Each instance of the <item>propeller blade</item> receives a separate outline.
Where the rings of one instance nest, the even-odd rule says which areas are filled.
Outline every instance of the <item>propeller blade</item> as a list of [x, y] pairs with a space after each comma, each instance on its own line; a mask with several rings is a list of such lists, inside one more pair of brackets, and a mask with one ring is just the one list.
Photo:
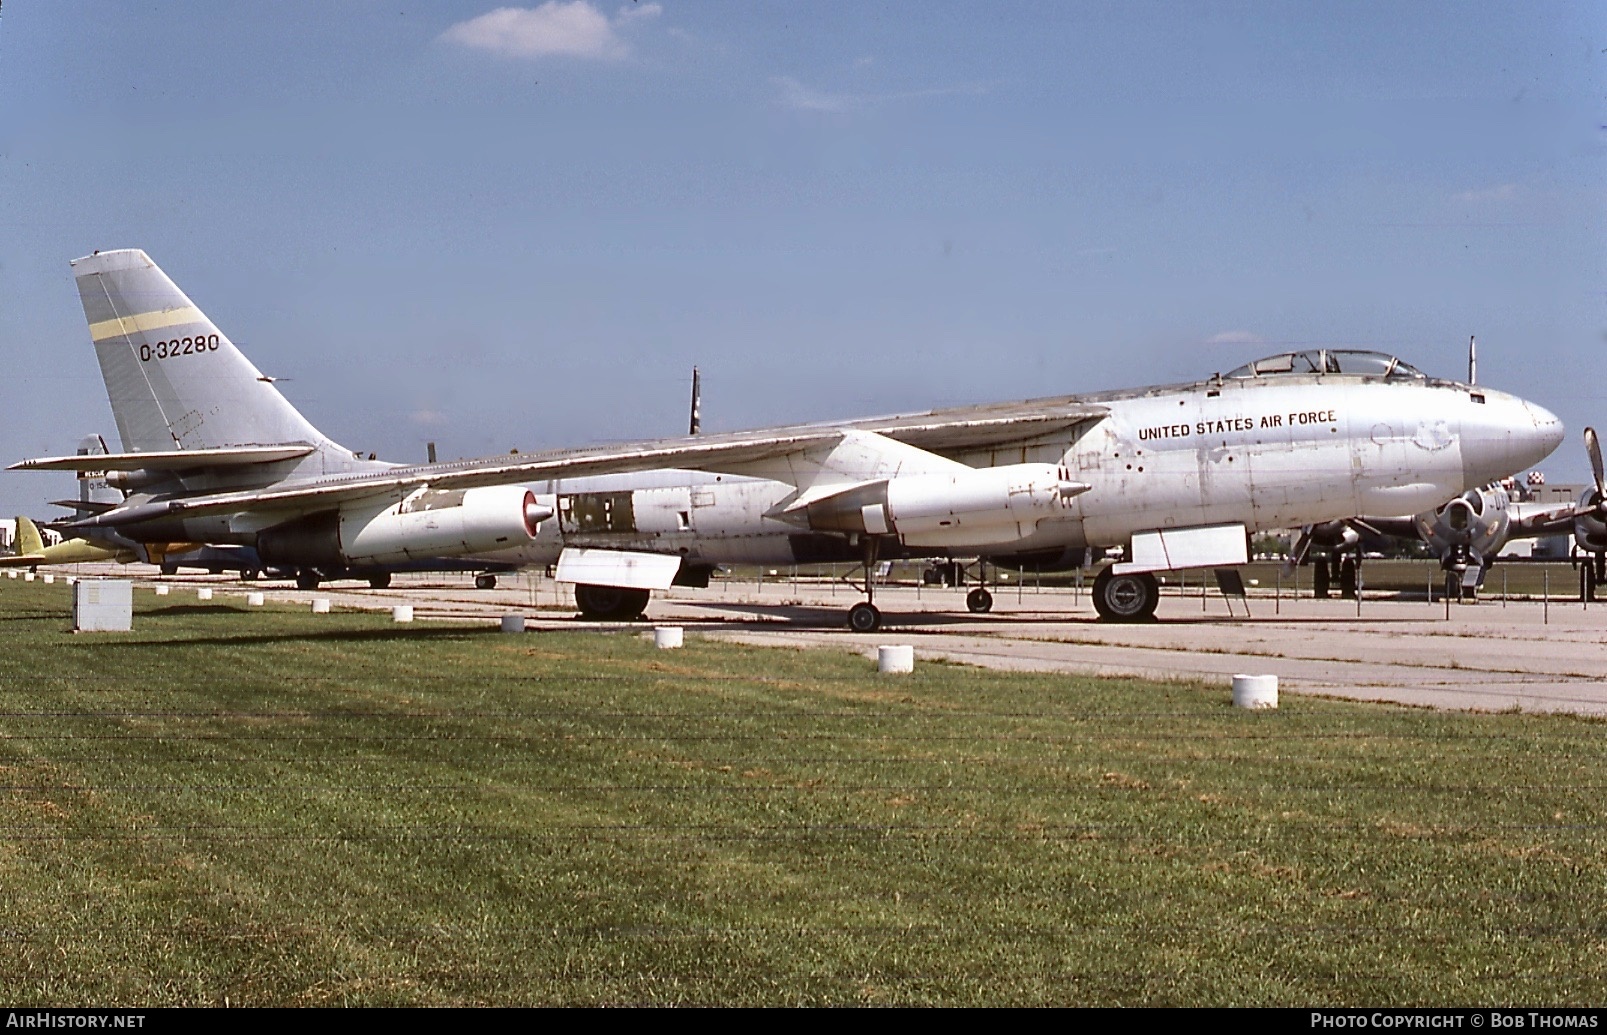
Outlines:
[[1585, 447], [1590, 460], [1598, 496], [1607, 499], [1607, 481], [1604, 477], [1603, 457], [1600, 442], [1594, 427], [1585, 427], [1584, 432]]

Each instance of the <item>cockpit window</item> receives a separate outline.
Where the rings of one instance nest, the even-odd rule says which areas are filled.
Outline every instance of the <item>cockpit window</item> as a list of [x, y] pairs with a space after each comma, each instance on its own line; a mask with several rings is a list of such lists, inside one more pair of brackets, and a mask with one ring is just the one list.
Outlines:
[[1378, 352], [1363, 350], [1329, 350], [1323, 349], [1286, 353], [1265, 358], [1230, 371], [1225, 378], [1249, 378], [1293, 374], [1334, 373], [1354, 374], [1396, 379], [1424, 379], [1426, 375], [1395, 357]]

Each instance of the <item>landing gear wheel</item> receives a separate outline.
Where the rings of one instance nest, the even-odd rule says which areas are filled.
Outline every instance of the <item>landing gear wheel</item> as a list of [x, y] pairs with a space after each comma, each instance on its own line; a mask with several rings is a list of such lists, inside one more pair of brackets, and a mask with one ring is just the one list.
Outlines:
[[368, 581], [370, 587], [374, 589], [385, 589], [389, 587], [391, 583], [391, 573], [381, 573], [369, 576]]
[[596, 620], [625, 621], [633, 620], [642, 614], [650, 599], [650, 591], [646, 590], [584, 584], [577, 584], [575, 588], [576, 603], [584, 618]]
[[495, 574], [481, 574], [476, 576], [475, 581], [475, 589], [488, 590], [496, 588], [497, 580]]
[[1598, 583], [1597, 575], [1592, 558], [1587, 557], [1580, 569], [1580, 598], [1583, 603], [1595, 602]]
[[1329, 598], [1331, 585], [1329, 564], [1326, 558], [1319, 557], [1313, 564], [1313, 581], [1314, 599], [1325, 599]]
[[977, 588], [972, 590], [967, 594], [966, 601], [967, 607], [970, 612], [980, 614], [989, 612], [993, 604], [992, 594], [984, 588]]
[[1340, 587], [1342, 599], [1355, 599], [1357, 594], [1358, 580], [1358, 562], [1352, 557], [1347, 557], [1342, 560], [1340, 570]]
[[307, 569], [302, 569], [297, 572], [295, 579], [297, 588], [303, 590], [316, 590], [319, 586], [321, 580], [317, 572]]
[[164, 563], [160, 565], [160, 571], [163, 576], [171, 576], [176, 575], [179, 569], [177, 564], [169, 563]]
[[862, 601], [851, 608], [848, 615], [848, 625], [854, 631], [863, 633], [874, 632], [880, 627], [882, 619], [879, 610], [872, 604]]
[[1116, 575], [1108, 566], [1096, 576], [1092, 589], [1093, 602], [1101, 619], [1116, 622], [1141, 622], [1152, 619], [1159, 602], [1159, 584], [1151, 573], [1143, 573]]
[[1444, 594], [1446, 599], [1454, 601], [1460, 601], [1461, 597], [1462, 584], [1460, 575], [1454, 571], [1447, 571], [1445, 575]]
[[256, 581], [262, 578], [262, 572], [258, 569], [246, 569], [241, 571], [241, 577], [242, 581]]

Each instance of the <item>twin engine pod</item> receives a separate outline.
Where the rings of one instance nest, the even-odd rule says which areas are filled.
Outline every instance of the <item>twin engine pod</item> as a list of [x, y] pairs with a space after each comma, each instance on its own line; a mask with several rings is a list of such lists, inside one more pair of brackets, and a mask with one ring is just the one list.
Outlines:
[[265, 565], [333, 568], [365, 565], [396, 564], [428, 558], [489, 554], [525, 546], [537, 536], [539, 524], [552, 515], [551, 509], [538, 503], [534, 494], [522, 486], [500, 486], [462, 490], [418, 490], [399, 503], [370, 504], [311, 516], [265, 530], [258, 535], [257, 552]]
[[1066, 468], [1048, 464], [1019, 464], [996, 467], [906, 476], [865, 484], [808, 504], [806, 510], [811, 529], [899, 536], [906, 544], [940, 546], [953, 543], [1010, 542], [1026, 534], [1020, 527], [1061, 512], [1075, 496], [1090, 489], [1091, 485], [1070, 481]]

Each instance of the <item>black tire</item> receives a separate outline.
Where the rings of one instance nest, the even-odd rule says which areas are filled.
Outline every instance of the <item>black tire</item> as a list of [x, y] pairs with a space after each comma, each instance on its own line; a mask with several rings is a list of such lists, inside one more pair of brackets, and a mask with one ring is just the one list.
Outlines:
[[495, 589], [498, 580], [494, 574], [485, 573], [476, 576], [475, 581], [475, 585], [476, 589], [485, 590]]
[[577, 584], [575, 588], [576, 603], [583, 617], [594, 620], [627, 621], [635, 619], [643, 613], [650, 599], [650, 591], [646, 590], [584, 584]]
[[1355, 599], [1357, 594], [1358, 580], [1358, 564], [1355, 558], [1347, 557], [1342, 560], [1340, 570], [1340, 587], [1342, 599]]
[[880, 627], [882, 619], [879, 610], [873, 605], [867, 602], [862, 602], [853, 606], [848, 613], [848, 622], [850, 629], [856, 632], [865, 633], [874, 632]]
[[369, 587], [376, 589], [387, 589], [391, 584], [391, 574], [387, 572], [370, 575], [368, 578]]
[[257, 569], [245, 569], [240, 572], [242, 581], [258, 581], [262, 576], [261, 571]]
[[1159, 601], [1159, 585], [1152, 573], [1114, 574], [1112, 568], [1107, 567], [1096, 576], [1092, 589], [1093, 602], [1100, 617], [1106, 621], [1130, 623], [1152, 620]]
[[975, 588], [968, 593], [966, 599], [967, 608], [972, 613], [980, 614], [990, 612], [993, 604], [992, 594], [984, 588]]
[[1319, 557], [1313, 564], [1313, 587], [1314, 599], [1327, 599], [1330, 595], [1331, 583], [1329, 563], [1327, 559]]
[[160, 571], [163, 576], [171, 576], [176, 575], [179, 569], [178, 564], [168, 563], [164, 563], [160, 565]]
[[315, 590], [319, 587], [321, 580], [318, 572], [308, 569], [302, 569], [297, 572], [295, 579], [297, 588], [303, 590]]

